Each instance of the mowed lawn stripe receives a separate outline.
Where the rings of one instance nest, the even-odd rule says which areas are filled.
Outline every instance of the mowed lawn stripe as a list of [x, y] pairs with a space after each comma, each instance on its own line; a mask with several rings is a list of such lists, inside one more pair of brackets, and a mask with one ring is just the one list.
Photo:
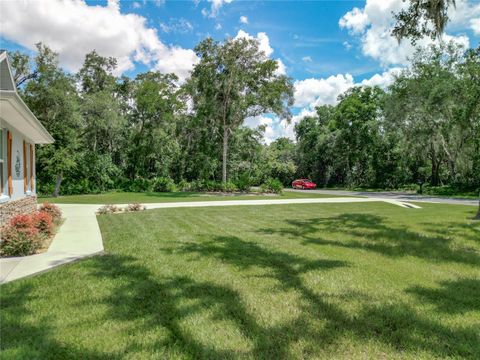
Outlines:
[[231, 359], [390, 358], [479, 358], [480, 292], [480, 244], [477, 237], [479, 224], [470, 220], [473, 209], [462, 206], [422, 204], [422, 209], [406, 209], [383, 203], [358, 203], [159, 209], [136, 213], [105, 215], [98, 218], [104, 239], [106, 254], [2, 286], [0, 294], [1, 302], [2, 358], [118, 358]]

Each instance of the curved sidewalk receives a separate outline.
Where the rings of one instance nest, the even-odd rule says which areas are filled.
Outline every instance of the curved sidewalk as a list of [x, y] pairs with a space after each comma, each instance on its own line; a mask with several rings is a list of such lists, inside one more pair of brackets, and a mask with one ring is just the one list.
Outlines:
[[[60, 265], [64, 264], [97, 254], [102, 253], [104, 249], [100, 229], [97, 221], [95, 211], [103, 205], [59, 204], [64, 216], [65, 221], [54, 238], [47, 252], [40, 254], [14, 258], [0, 258], [0, 284], [8, 282], [45, 271]], [[338, 197], [336, 198], [277, 199], [257, 200], [235, 200], [158, 203], [143, 204], [147, 209], [168, 208], [197, 207], [232, 206], [278, 205], [291, 204], [347, 203], [376, 202], [385, 202], [406, 208], [419, 208], [418, 206], [400, 201], [390, 199], [368, 198]], [[118, 206], [125, 207], [126, 203]]]
[[99, 207], [95, 205], [59, 205], [63, 213], [65, 220], [59, 229], [52, 242], [48, 250], [44, 253], [21, 257], [4, 258], [0, 259], [0, 284], [8, 282], [31, 275], [48, 270], [54, 267], [103, 252], [103, 244], [99, 226], [97, 222], [95, 212]]

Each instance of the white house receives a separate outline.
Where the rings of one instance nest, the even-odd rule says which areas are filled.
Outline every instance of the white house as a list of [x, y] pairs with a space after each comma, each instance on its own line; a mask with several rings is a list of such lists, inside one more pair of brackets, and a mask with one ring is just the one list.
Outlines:
[[36, 210], [36, 184], [35, 161], [35, 144], [47, 144], [55, 141], [23, 101], [17, 92], [6, 51], [0, 49], [0, 226], [12, 216], [19, 213], [28, 213]]

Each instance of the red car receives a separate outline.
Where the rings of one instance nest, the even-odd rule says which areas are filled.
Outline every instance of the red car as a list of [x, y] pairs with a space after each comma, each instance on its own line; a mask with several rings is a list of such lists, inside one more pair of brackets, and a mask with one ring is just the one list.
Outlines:
[[295, 189], [314, 189], [316, 188], [316, 184], [311, 181], [312, 180], [306, 179], [298, 179], [292, 182], [292, 187]]

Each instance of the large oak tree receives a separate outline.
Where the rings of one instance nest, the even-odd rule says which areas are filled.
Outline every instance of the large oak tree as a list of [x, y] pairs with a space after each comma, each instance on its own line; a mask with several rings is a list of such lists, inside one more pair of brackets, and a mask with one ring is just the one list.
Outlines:
[[259, 48], [258, 41], [250, 39], [228, 39], [222, 43], [209, 38], [200, 43], [195, 49], [200, 60], [194, 69], [188, 86], [193, 102], [194, 113], [211, 127], [211, 131], [219, 131], [222, 139], [222, 181], [227, 182], [227, 168], [229, 144], [229, 138], [236, 129], [243, 124], [246, 118], [271, 113], [289, 121], [291, 117], [289, 107], [293, 102], [293, 88], [291, 80], [284, 75], [278, 75], [278, 63], [274, 60], [270, 59]]

